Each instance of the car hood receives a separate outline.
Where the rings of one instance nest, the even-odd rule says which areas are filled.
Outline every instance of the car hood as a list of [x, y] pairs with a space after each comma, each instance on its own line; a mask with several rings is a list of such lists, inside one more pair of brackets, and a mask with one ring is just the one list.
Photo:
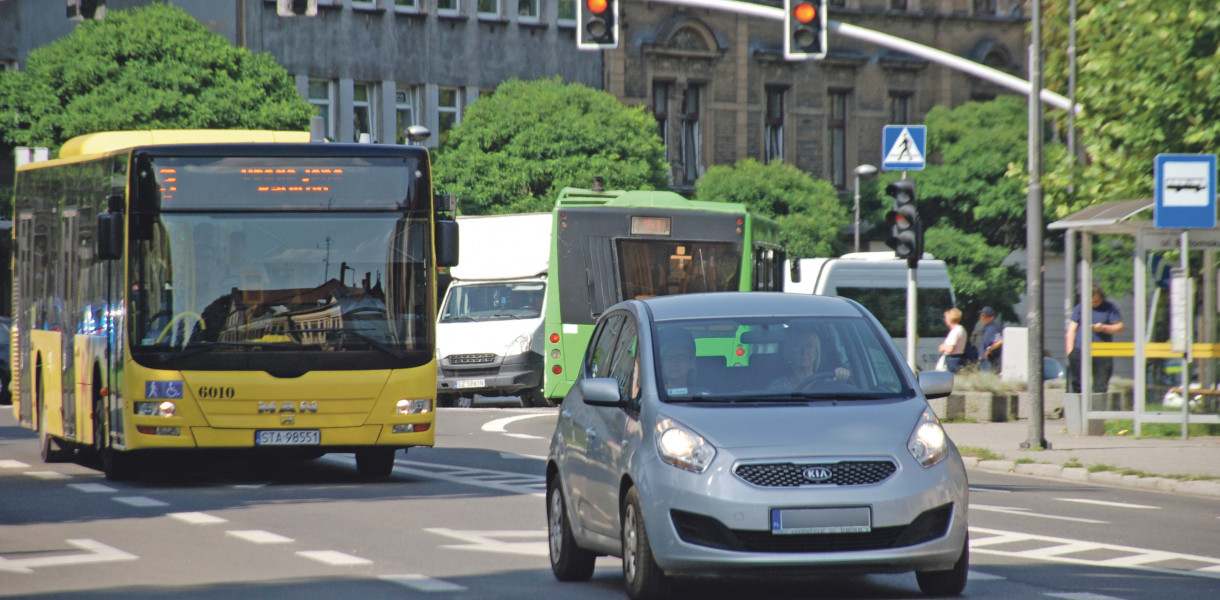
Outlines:
[[507, 347], [519, 336], [526, 334], [535, 334], [541, 326], [541, 319], [507, 319], [492, 321], [442, 323], [437, 325], [437, 355], [441, 358], [451, 355], [489, 353], [503, 355]]
[[891, 454], [898, 448], [904, 447], [926, 405], [925, 401], [919, 398], [896, 401], [858, 401], [785, 405], [763, 404], [672, 404], [661, 408], [661, 418], [670, 417], [689, 427], [717, 447], [726, 449], [769, 448], [769, 454], [790, 452], [796, 454]]

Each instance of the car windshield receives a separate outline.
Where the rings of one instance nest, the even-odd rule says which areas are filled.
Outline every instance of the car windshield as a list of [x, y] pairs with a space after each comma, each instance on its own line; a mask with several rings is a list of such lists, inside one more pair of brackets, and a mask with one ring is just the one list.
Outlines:
[[774, 316], [770, 317], [693, 319], [657, 323], [654, 338], [658, 389], [663, 399], [671, 402], [710, 401], [752, 401], [871, 400], [909, 397], [914, 393], [902, 373], [905, 368], [891, 341], [868, 319], [856, 317], [814, 317], [798, 318]]

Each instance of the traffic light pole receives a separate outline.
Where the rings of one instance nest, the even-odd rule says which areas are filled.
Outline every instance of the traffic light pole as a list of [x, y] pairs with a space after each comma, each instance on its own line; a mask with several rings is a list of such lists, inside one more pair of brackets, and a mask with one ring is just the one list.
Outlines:
[[[917, 344], [917, 269], [908, 261], [907, 291], [906, 298], [906, 338], [907, 362], [910, 369], [915, 372], [917, 368], [916, 348]], [[907, 171], [902, 171], [901, 176], [904, 181], [907, 177]], [[915, 252], [921, 252], [923, 248], [916, 248]]]

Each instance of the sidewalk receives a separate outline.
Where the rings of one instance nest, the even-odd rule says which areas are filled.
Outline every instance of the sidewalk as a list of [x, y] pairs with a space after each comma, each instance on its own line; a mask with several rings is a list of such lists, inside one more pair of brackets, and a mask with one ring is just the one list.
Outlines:
[[[1019, 445], [1029, 439], [1029, 424], [1027, 420], [990, 423], [944, 423], [947, 433], [959, 448], [986, 449], [1004, 459], [981, 461], [973, 457], [963, 457], [968, 467], [1096, 483], [1220, 497], [1220, 437], [1195, 437], [1184, 439], [1136, 439], [1125, 436], [1068, 436], [1064, 421], [1047, 419], [1044, 425], [1044, 437], [1051, 446], [1049, 450], [1024, 450]], [[1104, 464], [1108, 469], [1089, 472], [1089, 468]], [[1124, 471], [1136, 471], [1149, 476], [1123, 475]], [[1082, 467], [1063, 467], [1070, 462], [1080, 463]], [[1198, 476], [1214, 478], [1198, 480]]]

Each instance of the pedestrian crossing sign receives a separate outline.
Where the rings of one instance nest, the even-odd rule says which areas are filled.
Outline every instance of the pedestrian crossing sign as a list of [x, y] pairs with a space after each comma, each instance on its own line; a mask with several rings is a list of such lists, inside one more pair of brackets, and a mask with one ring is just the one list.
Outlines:
[[925, 166], [926, 158], [926, 126], [918, 125], [886, 125], [883, 129], [883, 143], [882, 170], [922, 170]]

